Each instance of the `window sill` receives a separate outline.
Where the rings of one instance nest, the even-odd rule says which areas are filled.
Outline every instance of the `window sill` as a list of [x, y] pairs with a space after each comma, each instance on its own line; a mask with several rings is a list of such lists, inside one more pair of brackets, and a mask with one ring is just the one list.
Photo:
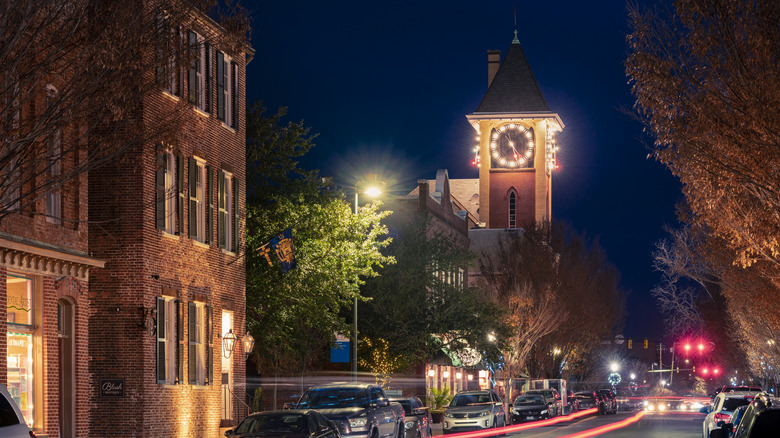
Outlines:
[[178, 102], [179, 101], [182, 99], [180, 97], [173, 94], [169, 91], [164, 89], [162, 91], [163, 95], [164, 95], [173, 100]]
[[193, 108], [197, 114], [205, 118], [210, 118], [211, 115], [209, 113], [195, 105], [193, 105]]
[[205, 249], [209, 249], [210, 247], [210, 245], [199, 241], [197, 240], [192, 240], [194, 246], [199, 247]]
[[176, 240], [180, 240], [180, 236], [178, 235], [173, 234], [166, 232], [168, 231], [161, 230], [162, 234], [162, 236], [171, 239]]
[[200, 384], [196, 384], [190, 383], [189, 386], [191, 389], [198, 390], [205, 390], [210, 388], [214, 386], [212, 385]]
[[232, 256], [236, 256], [236, 254], [235, 252], [224, 249], [221, 249], [222, 253], [228, 255]]
[[185, 385], [178, 384], [174, 384], [170, 383], [160, 384], [158, 382], [158, 386], [163, 389], [179, 389]]
[[236, 130], [228, 125], [223, 121], [221, 123], [223, 127], [230, 131], [230, 132], [235, 133], [236, 133]]

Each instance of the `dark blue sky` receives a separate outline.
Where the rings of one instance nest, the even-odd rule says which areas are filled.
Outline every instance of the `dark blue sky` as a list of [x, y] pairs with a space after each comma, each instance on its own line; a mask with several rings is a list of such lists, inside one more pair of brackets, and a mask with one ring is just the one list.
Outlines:
[[[288, 107], [288, 121], [302, 121], [319, 135], [314, 149], [302, 167], [320, 169], [322, 175], [333, 175], [338, 183], [348, 185], [367, 172], [380, 173], [399, 194], [412, 188], [418, 178], [434, 178], [437, 168], [447, 168], [451, 178], [476, 178], [478, 170], [471, 166], [474, 132], [464, 117], [476, 109], [487, 88], [487, 49], [499, 49], [504, 56], [514, 36], [513, 1], [315, 2], [292, 0], [247, 4], [254, 16], [252, 44], [257, 54], [247, 70], [247, 100], [262, 100], [271, 112], [280, 106]], [[621, 270], [623, 287], [628, 289], [626, 337], [663, 336], [662, 322], [649, 292], [659, 277], [651, 268], [652, 243], [665, 235], [661, 226], [675, 223], [674, 205], [680, 196], [679, 185], [666, 168], [646, 157], [648, 152], [640, 141], [641, 127], [620, 111], [633, 103], [623, 66], [627, 51], [625, 38], [629, 28], [625, 3], [551, 2], [521, 2], [517, 7], [517, 35], [551, 110], [559, 114], [566, 126], [560, 137], [559, 171], [553, 177], [553, 218], [571, 223], [575, 229], [599, 238], [610, 260]]]

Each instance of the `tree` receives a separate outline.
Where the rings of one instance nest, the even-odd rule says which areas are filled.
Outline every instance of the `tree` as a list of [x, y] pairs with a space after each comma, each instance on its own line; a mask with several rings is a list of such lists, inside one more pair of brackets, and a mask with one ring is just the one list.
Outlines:
[[186, 99], [181, 99], [166, 112], [155, 117], [139, 118], [146, 97], [161, 90], [158, 72], [162, 58], [179, 70], [179, 87], [191, 52], [177, 30], [188, 27], [205, 13], [210, 12], [228, 32], [217, 36], [208, 36], [206, 40], [237, 52], [244, 50], [249, 29], [247, 15], [241, 7], [230, 3], [217, 7], [214, 0], [196, 0], [172, 3], [164, 0], [139, 2], [133, 7], [121, 2], [67, 1], [44, 0], [33, 2], [8, 1], [0, 6], [0, 129], [0, 219], [12, 213], [50, 214], [35, 207], [38, 201], [75, 183], [79, 176], [122, 157], [131, 149], [141, 145], [175, 138], [187, 117], [195, 117]]
[[574, 375], [579, 379], [587, 378], [589, 371], [603, 366], [603, 360], [591, 366], [585, 361], [594, 360], [589, 352], [599, 349], [605, 339], [613, 339], [616, 330], [623, 322], [625, 295], [619, 285], [620, 276], [615, 267], [608, 260], [597, 240], [592, 240], [561, 223], [553, 223], [550, 228], [550, 244], [558, 257], [556, 273], [560, 286], [557, 293], [566, 313], [557, 329], [539, 340], [534, 346], [528, 360], [529, 374], [536, 377], [571, 379]]
[[[369, 300], [361, 311], [363, 322], [361, 332], [372, 338], [379, 337], [386, 339], [392, 352], [408, 368], [425, 362], [443, 347], [456, 354], [464, 352], [468, 349], [480, 351], [493, 361], [498, 359], [495, 345], [487, 341], [489, 332], [502, 332], [502, 311], [494, 303], [483, 298], [480, 290], [465, 284], [465, 267], [476, 258], [468, 249], [467, 243], [458, 240], [455, 236], [435, 228], [430, 217], [418, 213], [405, 216], [397, 210], [391, 218], [391, 230], [395, 238], [387, 249], [387, 254], [393, 256], [398, 263], [383, 268], [379, 276], [368, 280], [362, 291]], [[453, 281], [461, 272], [461, 280]]]
[[[376, 269], [393, 262], [393, 258], [382, 254], [381, 250], [391, 242], [381, 221], [391, 212], [380, 212], [378, 203], [367, 205], [353, 213], [343, 194], [322, 183], [314, 171], [310, 172], [299, 169], [296, 161], [285, 158], [291, 155], [304, 154], [313, 146], [312, 137], [300, 122], [278, 127], [283, 110], [268, 119], [261, 104], [257, 104], [248, 111], [247, 130], [248, 134], [247, 159], [253, 179], [247, 185], [252, 192], [247, 209], [247, 314], [249, 329], [257, 340], [254, 358], [258, 369], [269, 369], [276, 374], [297, 369], [303, 371], [305, 367], [321, 358], [333, 342], [336, 332], [350, 333], [350, 326], [341, 315], [344, 309], [350, 308], [355, 297], [361, 300], [360, 288], [366, 278], [376, 275]], [[297, 267], [283, 275], [278, 265], [270, 266], [265, 258], [255, 250], [263, 246], [274, 236], [288, 227], [292, 227]]]
[[772, 276], [777, 282], [780, 260], [780, 184], [780, 112], [780, 70], [777, 65], [780, 42], [780, 3], [757, 0], [678, 0], [673, 10], [661, 11], [632, 6], [628, 12], [634, 28], [627, 39], [629, 48], [626, 70], [636, 100], [635, 107], [638, 117], [654, 140], [650, 155], [666, 165], [682, 182], [684, 195], [693, 213], [692, 220], [703, 223], [711, 233], [725, 240], [734, 255], [733, 260], [744, 267], [761, 261], [772, 266]]

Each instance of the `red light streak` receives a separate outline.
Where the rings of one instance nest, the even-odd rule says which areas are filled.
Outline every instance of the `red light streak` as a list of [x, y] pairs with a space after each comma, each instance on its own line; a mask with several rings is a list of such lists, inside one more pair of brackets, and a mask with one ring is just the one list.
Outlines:
[[638, 421], [646, 414], [645, 410], [640, 412], [624, 420], [606, 425], [580, 432], [559, 437], [560, 438], [582, 438], [595, 436], [614, 430], [625, 427]]
[[494, 429], [489, 429], [484, 431], [464, 432], [447, 434], [447, 438], [481, 438], [516, 432], [555, 424], [588, 415], [595, 414], [599, 411], [596, 407], [565, 416], [560, 416], [545, 420], [531, 422], [523, 424]]

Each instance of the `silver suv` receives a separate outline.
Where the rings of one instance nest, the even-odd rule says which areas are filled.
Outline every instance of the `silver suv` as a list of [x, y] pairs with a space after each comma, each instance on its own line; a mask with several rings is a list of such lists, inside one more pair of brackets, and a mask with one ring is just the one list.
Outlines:
[[502, 400], [492, 391], [484, 390], [482, 391], [463, 391], [455, 395], [445, 411], [443, 421], [443, 430], [444, 434], [451, 433], [478, 430], [506, 426], [506, 416]]

